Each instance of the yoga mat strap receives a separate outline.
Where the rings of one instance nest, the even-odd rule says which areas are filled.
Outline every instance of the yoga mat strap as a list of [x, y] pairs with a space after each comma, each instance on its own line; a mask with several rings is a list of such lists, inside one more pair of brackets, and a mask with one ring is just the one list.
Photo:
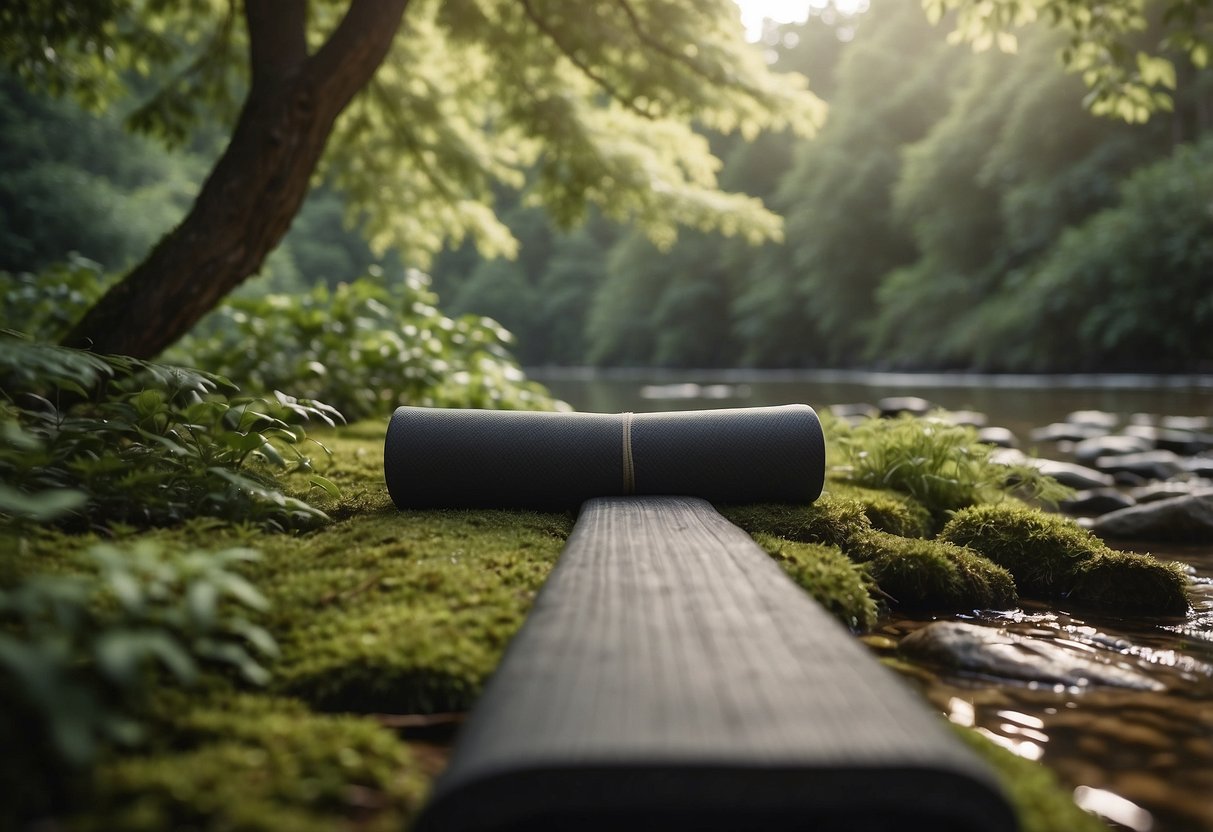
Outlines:
[[594, 496], [688, 495], [719, 503], [774, 502], [810, 503], [820, 495], [824, 480], [824, 441], [818, 416], [807, 404], [772, 407], [627, 414], [565, 413], [400, 407], [388, 425], [384, 455], [385, 478], [390, 495], [397, 507], [520, 508], [570, 511]]

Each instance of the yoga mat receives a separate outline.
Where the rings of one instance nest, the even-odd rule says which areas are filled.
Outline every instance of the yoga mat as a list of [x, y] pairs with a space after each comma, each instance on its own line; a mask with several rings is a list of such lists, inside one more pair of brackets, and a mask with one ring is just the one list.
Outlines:
[[720, 503], [765, 502], [810, 503], [820, 495], [824, 480], [824, 441], [819, 419], [807, 404], [774, 407], [624, 414], [530, 412], [399, 407], [389, 423], [384, 450], [385, 477], [390, 495], [398, 508], [527, 508], [543, 510], [572, 510], [594, 496], [685, 495]]

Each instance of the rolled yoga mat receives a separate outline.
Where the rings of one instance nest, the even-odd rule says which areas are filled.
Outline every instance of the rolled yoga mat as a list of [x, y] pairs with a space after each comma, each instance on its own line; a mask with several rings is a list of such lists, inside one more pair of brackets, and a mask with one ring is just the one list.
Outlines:
[[820, 421], [807, 404], [772, 407], [632, 414], [563, 413], [398, 407], [389, 424], [384, 451], [385, 478], [390, 495], [399, 509], [425, 507], [575, 509], [588, 499], [601, 496], [654, 495], [696, 496], [717, 503], [770, 502], [810, 503], [820, 495], [824, 483], [825, 451]]

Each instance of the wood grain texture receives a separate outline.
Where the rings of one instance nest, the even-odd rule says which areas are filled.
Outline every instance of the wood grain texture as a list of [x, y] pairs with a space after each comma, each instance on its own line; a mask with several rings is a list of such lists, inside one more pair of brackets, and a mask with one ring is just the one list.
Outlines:
[[702, 500], [676, 497], [599, 498], [586, 503], [562, 557], [460, 737], [455, 754], [417, 828], [424, 830], [541, 828], [744, 829], [1015, 829], [1012, 812], [978, 761], [952, 737], [944, 724], [819, 606], [789, 580], [761, 549]]

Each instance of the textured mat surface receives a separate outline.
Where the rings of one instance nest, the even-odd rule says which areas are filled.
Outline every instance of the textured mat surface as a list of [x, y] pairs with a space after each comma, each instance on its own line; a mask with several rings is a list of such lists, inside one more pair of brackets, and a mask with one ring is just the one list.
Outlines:
[[1011, 810], [977, 759], [952, 736], [944, 723], [778, 568], [747, 536], [700, 499], [675, 497], [600, 498], [587, 503], [551, 577], [462, 733], [454, 755], [418, 825], [418, 830], [597, 829], [689, 830], [846, 829], [1013, 830]]
[[811, 502], [819, 496], [824, 480], [824, 442], [818, 417], [807, 404], [776, 407], [631, 414], [556, 413], [400, 407], [388, 426], [384, 455], [385, 478], [394, 503], [401, 508], [444, 507], [497, 507], [572, 510], [591, 497], [636, 494], [694, 495], [717, 502]]

